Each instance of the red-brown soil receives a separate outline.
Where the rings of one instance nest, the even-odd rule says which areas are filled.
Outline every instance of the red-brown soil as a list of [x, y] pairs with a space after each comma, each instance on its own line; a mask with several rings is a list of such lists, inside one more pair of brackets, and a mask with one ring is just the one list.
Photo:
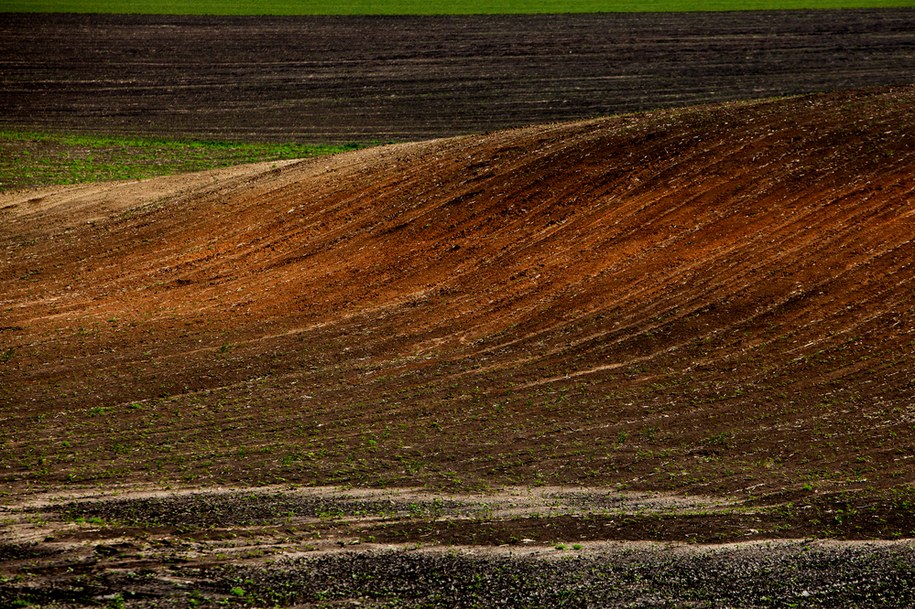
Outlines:
[[905, 85], [915, 81], [915, 9], [640, 14], [426, 17], [204, 17], [0, 14], [0, 126], [110, 133], [331, 142], [413, 140], [665, 107], [872, 86]]
[[913, 288], [915, 249], [915, 87], [674, 110], [371, 149], [327, 158], [147, 181], [46, 189], [0, 196], [0, 413], [0, 479], [7, 492], [114, 483], [258, 484], [272, 482], [469, 486], [541, 482], [752, 495], [911, 484], [915, 451]]

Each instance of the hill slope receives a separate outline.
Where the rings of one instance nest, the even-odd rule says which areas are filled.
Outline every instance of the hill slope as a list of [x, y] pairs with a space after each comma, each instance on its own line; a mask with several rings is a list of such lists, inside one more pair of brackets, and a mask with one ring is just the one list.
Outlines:
[[666, 111], [365, 150], [328, 158], [156, 180], [9, 194], [1, 197], [0, 404], [4, 418], [1, 479], [12, 488], [35, 483], [92, 482], [105, 479], [379, 484], [618, 483], [638, 488], [676, 488], [696, 493], [796, 490], [806, 483], [825, 486], [911, 483], [911, 458], [915, 454], [913, 261], [915, 257], [915, 87]]

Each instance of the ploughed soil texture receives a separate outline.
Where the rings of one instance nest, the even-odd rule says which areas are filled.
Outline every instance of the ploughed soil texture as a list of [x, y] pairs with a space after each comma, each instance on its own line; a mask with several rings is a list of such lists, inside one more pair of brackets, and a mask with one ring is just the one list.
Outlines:
[[4, 492], [0, 599], [9, 604], [183, 606], [203, 604], [457, 606], [506, 602], [513, 606], [912, 606], [915, 415], [915, 299], [915, 86], [670, 110], [375, 148], [311, 160], [272, 163], [143, 181], [49, 188], [0, 194], [0, 483]]
[[673, 106], [881, 85], [906, 85], [915, 80], [915, 9], [872, 10], [454, 17], [311, 17], [259, 18], [0, 14], [0, 126], [31, 129], [264, 140], [330, 142], [412, 140]]

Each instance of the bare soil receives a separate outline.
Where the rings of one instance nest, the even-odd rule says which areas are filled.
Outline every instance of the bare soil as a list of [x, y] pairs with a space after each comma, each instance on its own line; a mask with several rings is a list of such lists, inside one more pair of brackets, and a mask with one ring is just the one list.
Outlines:
[[232, 605], [521, 606], [740, 606], [909, 607], [912, 603], [915, 525], [913, 380], [915, 241], [915, 86], [671, 110], [374, 148], [332, 157], [149, 180], [0, 194], [0, 472], [2, 519], [0, 600], [60, 607]]
[[[498, 493], [446, 494], [417, 490], [264, 487], [184, 491], [127, 491], [86, 496], [48, 495], [6, 507], [6, 539], [0, 546], [0, 602], [66, 607], [127, 605], [137, 607], [238, 606], [333, 606], [456, 607], [505, 603], [509, 606], [623, 606], [758, 607], [762, 606], [905, 607], [913, 600], [915, 546], [910, 542], [826, 542], [794, 537], [787, 526], [772, 540], [771, 532], [754, 528], [774, 515], [768, 507], [754, 509], [721, 500], [654, 493], [628, 493], [599, 488], [508, 488]], [[658, 530], [692, 529], [694, 536], [673, 536], [674, 542], [663, 543]], [[814, 498], [796, 510], [814, 509], [819, 500]], [[716, 545], [702, 545], [717, 534]], [[852, 510], [837, 513], [855, 519]]]
[[0, 127], [265, 140], [328, 142], [413, 140], [665, 107], [872, 86], [911, 84], [915, 78], [915, 9], [882, 10], [450, 17], [354, 17], [258, 18], [0, 14]]

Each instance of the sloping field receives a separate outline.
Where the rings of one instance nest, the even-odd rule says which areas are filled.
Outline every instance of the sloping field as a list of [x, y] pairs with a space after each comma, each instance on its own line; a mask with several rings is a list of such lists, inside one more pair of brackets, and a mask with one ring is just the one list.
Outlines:
[[147, 0], [7, 0], [3, 8], [4, 12], [158, 14], [223, 15], [426, 15], [533, 14], [551, 14], [619, 12], [712, 11], [732, 11], [804, 9], [904, 7], [909, 5], [903, 0], [742, 0], [652, 0], [637, 2], [630, 0], [506, 0], [483, 2], [476, 0], [462, 0], [447, 2], [434, 2], [415, 0], [391, 0], [381, 3], [370, 0], [350, 0], [331, 2], [324, 0], [271, 0], [256, 2], [249, 0], [218, 1], [214, 0], [170, 0], [166, 3]]
[[898, 485], [911, 482], [915, 449], [913, 295], [915, 248], [915, 87], [666, 111], [371, 149], [330, 157], [151, 180], [20, 192], [1, 197], [0, 480], [8, 491], [105, 482], [268, 483], [467, 486], [540, 482], [751, 495]]

